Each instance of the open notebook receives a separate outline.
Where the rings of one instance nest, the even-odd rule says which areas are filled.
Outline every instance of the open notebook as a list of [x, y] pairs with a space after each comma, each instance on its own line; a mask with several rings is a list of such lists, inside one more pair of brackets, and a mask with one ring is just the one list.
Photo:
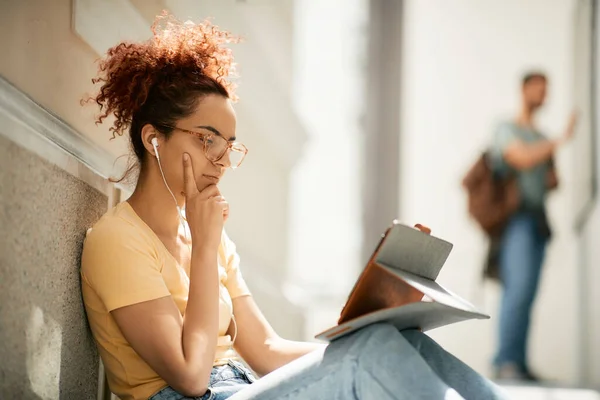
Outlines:
[[424, 331], [470, 319], [486, 319], [490, 317], [480, 312], [470, 303], [435, 282], [440, 271], [451, 251], [452, 244], [415, 228], [394, 221], [393, 225], [386, 231], [368, 263], [358, 279], [342, 311], [337, 325], [317, 335], [317, 339], [332, 341], [369, 324], [385, 321], [393, 324], [400, 329], [418, 328]]

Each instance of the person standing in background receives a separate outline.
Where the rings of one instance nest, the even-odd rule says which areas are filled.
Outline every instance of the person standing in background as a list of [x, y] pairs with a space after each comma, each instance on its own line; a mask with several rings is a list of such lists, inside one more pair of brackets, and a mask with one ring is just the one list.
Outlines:
[[508, 220], [500, 239], [499, 248], [499, 271], [503, 289], [500, 308], [498, 346], [494, 361], [495, 379], [506, 380], [535, 381], [539, 379], [529, 370], [526, 358], [531, 309], [537, 292], [546, 245], [551, 234], [546, 214], [545, 200], [549, 191], [559, 185], [553, 159], [557, 150], [573, 136], [576, 123], [576, 113], [572, 114], [565, 131], [559, 139], [548, 139], [535, 127], [534, 116], [544, 103], [546, 97], [548, 78], [541, 72], [532, 72], [525, 75], [522, 80], [522, 104], [520, 113], [515, 120], [501, 123], [494, 134], [491, 155], [495, 173], [501, 176], [516, 175], [520, 196], [520, 204], [518, 209]]

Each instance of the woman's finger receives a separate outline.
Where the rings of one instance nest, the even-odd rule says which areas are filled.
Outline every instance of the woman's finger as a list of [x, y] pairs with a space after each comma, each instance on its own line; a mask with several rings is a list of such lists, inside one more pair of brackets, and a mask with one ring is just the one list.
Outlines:
[[188, 197], [199, 192], [195, 181], [193, 167], [192, 163], [191, 158], [188, 153], [183, 153], [184, 183], [185, 196]]
[[218, 188], [215, 184], [210, 184], [212, 185], [209, 185], [200, 192], [200, 197], [203, 199], [209, 199], [213, 197], [220, 196], [221, 194]]

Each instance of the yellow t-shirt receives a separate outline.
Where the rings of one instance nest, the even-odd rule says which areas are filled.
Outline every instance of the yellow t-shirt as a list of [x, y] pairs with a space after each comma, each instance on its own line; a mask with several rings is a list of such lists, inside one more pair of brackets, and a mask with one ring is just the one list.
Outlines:
[[[122, 307], [171, 295], [183, 316], [187, 304], [189, 288], [189, 265], [180, 266], [160, 240], [135, 212], [127, 202], [122, 202], [105, 214], [88, 233], [84, 243], [81, 269], [83, 298], [90, 326], [104, 364], [111, 391], [124, 400], [146, 399], [167, 385], [134, 350], [125, 339], [110, 312]], [[231, 345], [231, 339], [226, 333], [231, 321], [233, 298], [250, 294], [239, 270], [239, 260], [234, 243], [223, 233], [218, 252], [220, 287], [219, 334], [215, 365], [223, 364], [229, 359], [236, 357]]]

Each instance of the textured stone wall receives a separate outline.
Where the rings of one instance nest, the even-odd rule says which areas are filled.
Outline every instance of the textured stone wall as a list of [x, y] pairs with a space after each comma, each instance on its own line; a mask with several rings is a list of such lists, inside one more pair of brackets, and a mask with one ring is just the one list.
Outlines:
[[96, 398], [98, 377], [98, 356], [87, 323], [81, 297], [79, 267], [82, 243], [86, 231], [107, 209], [107, 197], [83, 182], [37, 156], [0, 137], [0, 399], [65, 399], [83, 400]]

